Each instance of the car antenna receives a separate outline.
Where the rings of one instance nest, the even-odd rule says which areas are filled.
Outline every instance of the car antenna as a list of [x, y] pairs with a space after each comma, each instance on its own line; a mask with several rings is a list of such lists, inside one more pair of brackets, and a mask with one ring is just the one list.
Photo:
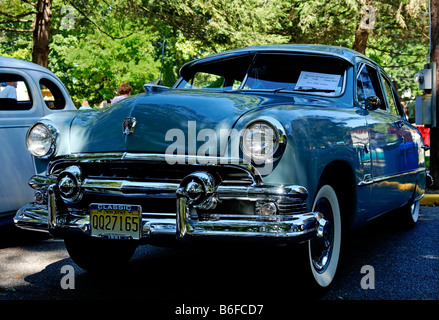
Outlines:
[[163, 37], [162, 50], [161, 65], [160, 74], [159, 78], [158, 78], [151, 82], [143, 85], [146, 92], [150, 93], [155, 92], [169, 90], [170, 88], [163, 86], [162, 85], [162, 78], [164, 61], [165, 41], [165, 36]]

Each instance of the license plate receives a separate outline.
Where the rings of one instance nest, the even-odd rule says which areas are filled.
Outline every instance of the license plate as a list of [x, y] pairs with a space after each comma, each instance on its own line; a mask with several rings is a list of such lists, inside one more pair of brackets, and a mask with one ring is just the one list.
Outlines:
[[139, 239], [141, 234], [142, 225], [141, 221], [141, 206], [137, 205], [113, 204], [102, 204], [92, 203], [89, 208], [90, 210], [90, 220], [91, 236], [96, 237], [115, 239]]

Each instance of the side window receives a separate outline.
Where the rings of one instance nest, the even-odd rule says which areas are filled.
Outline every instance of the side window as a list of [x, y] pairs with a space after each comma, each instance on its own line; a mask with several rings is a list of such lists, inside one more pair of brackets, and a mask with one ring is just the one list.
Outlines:
[[376, 70], [370, 66], [366, 64], [359, 64], [357, 68], [357, 98], [360, 103], [365, 103], [366, 99], [370, 97], [378, 97], [381, 102], [380, 109], [386, 110], [386, 108], [380, 86], [380, 84]]
[[65, 108], [66, 102], [63, 94], [59, 87], [54, 83], [50, 80], [43, 77], [40, 81], [40, 89], [44, 100], [46, 104], [49, 109], [57, 109], [55, 110], [63, 109]]
[[32, 101], [30, 91], [28, 86], [25, 80], [22, 76], [14, 74], [0, 74], [0, 110], [28, 110], [32, 108]]
[[200, 72], [199, 72], [194, 75], [194, 76], [192, 80], [192, 84], [194, 87], [201, 88], [222, 88], [224, 84], [224, 79], [223, 77], [218, 75]]
[[396, 116], [400, 117], [401, 115], [400, 111], [399, 111], [397, 103], [393, 94], [392, 86], [387, 78], [383, 76], [385, 91], [388, 103], [389, 103], [389, 108], [391, 113]]

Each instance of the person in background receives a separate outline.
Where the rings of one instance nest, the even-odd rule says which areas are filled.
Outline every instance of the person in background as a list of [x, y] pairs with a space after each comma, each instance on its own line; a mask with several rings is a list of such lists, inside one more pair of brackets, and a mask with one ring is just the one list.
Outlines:
[[88, 101], [86, 100], [85, 99], [82, 103], [81, 107], [78, 109], [82, 110], [87, 109], [92, 109], [90, 106]]
[[111, 102], [111, 104], [113, 104], [117, 102], [130, 96], [131, 93], [133, 89], [129, 84], [123, 83], [122, 83], [119, 88], [118, 91], [118, 96], [114, 97]]
[[104, 100], [100, 103], [99, 108], [104, 108], [110, 105], [111, 105], [111, 99], [108, 99]]
[[6, 98], [13, 99], [17, 100], [17, 91], [16, 93], [17, 82], [6, 82], [2, 83], [2, 85], [3, 89], [0, 92], [0, 98]]

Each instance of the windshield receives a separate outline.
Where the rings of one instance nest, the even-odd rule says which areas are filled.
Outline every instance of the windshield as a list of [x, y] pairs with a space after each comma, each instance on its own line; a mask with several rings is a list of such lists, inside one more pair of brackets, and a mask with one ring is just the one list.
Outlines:
[[182, 79], [175, 88], [182, 89], [192, 89], [213, 90], [234, 91], [241, 90], [282, 92], [289, 91], [334, 96], [341, 94], [344, 89], [344, 80], [347, 63], [343, 60], [332, 57], [313, 55], [261, 53], [254, 55], [246, 55], [207, 63], [191, 67], [182, 74]]

